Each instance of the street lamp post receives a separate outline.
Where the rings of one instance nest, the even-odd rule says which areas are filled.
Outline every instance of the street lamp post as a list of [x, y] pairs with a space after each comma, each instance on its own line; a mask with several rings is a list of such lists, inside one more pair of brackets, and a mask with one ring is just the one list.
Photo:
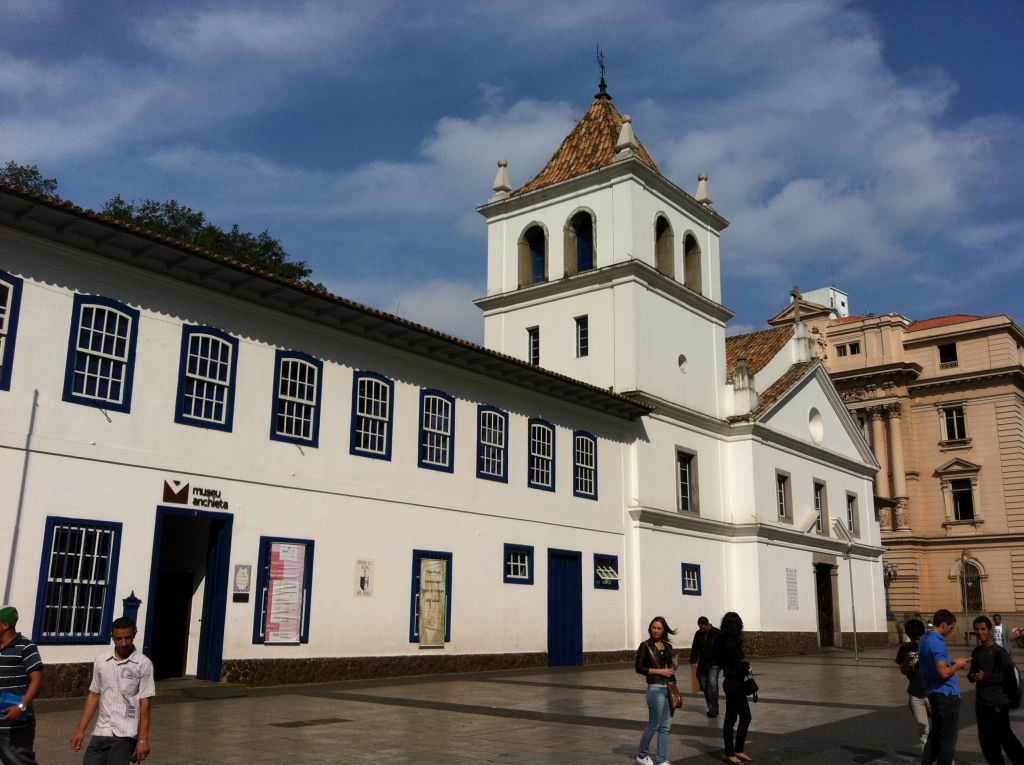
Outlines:
[[891, 607], [890, 594], [890, 585], [897, 580], [898, 574], [898, 566], [886, 560], [883, 564], [883, 572], [886, 606], [886, 617], [887, 621], [895, 621], [895, 615]]

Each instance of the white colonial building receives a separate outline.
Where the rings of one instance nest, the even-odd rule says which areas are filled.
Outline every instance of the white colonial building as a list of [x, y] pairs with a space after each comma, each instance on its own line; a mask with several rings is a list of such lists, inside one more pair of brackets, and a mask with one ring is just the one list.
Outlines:
[[485, 348], [21, 188], [0, 185], [0, 482], [7, 574], [4, 599], [22, 609], [21, 629], [41, 643], [53, 693], [78, 692], [113, 617], [134, 612], [159, 673], [262, 683], [620, 659], [630, 655], [655, 613], [688, 630], [702, 613], [716, 620], [728, 609], [743, 615], [753, 652], [806, 651], [818, 646], [884, 642], [886, 633], [879, 536], [870, 481], [879, 467], [818, 361], [802, 325], [725, 340], [729, 312], [721, 303], [719, 237], [727, 222], [713, 208], [703, 175], [695, 198], [664, 178], [603, 88], [544, 170], [514, 192], [502, 162], [491, 201], [479, 208], [488, 225]]

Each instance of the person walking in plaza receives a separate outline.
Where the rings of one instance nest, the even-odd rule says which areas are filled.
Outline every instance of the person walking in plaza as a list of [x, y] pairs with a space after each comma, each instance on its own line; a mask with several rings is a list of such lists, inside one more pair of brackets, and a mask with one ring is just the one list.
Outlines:
[[948, 609], [939, 609], [933, 617], [933, 629], [922, 637], [919, 644], [919, 661], [931, 712], [931, 727], [921, 760], [921, 765], [932, 765], [933, 761], [941, 765], [953, 765], [958, 733], [960, 708], [960, 693], [956, 672], [965, 667], [969, 660], [965, 658], [950, 660], [945, 640], [956, 628], [957, 619]]
[[[744, 687], [744, 681], [749, 671], [749, 664], [746, 660], [742, 648], [743, 621], [736, 612], [727, 612], [721, 621], [717, 661], [723, 672], [723, 682], [726, 706], [723, 728], [726, 761], [737, 765], [753, 759], [744, 752], [747, 732], [752, 718]], [[738, 720], [738, 727], [733, 732]]]
[[976, 702], [976, 715], [978, 735], [983, 755], [989, 765], [1005, 765], [1001, 752], [1005, 752], [1012, 765], [1024, 765], [1024, 748], [1011, 729], [1009, 715], [1011, 701], [1005, 683], [1008, 679], [1016, 689], [1016, 702], [1019, 706], [1019, 692], [1010, 655], [1006, 650], [995, 643], [991, 621], [986, 616], [980, 616], [972, 623], [980, 644], [973, 650], [968, 679], [977, 685]]
[[930, 711], [922, 673], [919, 664], [919, 640], [925, 633], [925, 624], [920, 619], [910, 619], [905, 624], [904, 631], [909, 641], [901, 644], [894, 659], [899, 666], [901, 673], [907, 677], [908, 681], [907, 693], [910, 710], [918, 725], [918, 750], [923, 753], [928, 738]]
[[99, 715], [83, 760], [83, 765], [124, 765], [145, 760], [150, 752], [149, 736], [151, 698], [155, 696], [155, 689], [152, 662], [134, 646], [136, 627], [134, 621], [126, 616], [112, 622], [111, 637], [114, 647], [103, 652], [95, 659], [90, 687], [77, 729], [71, 739], [71, 749], [76, 752], [81, 750], [87, 727], [98, 709]]
[[[672, 714], [667, 684], [675, 681], [674, 671], [677, 665], [669, 636], [677, 633], [669, 627], [664, 617], [656, 616], [650, 623], [648, 629], [649, 638], [640, 644], [637, 650], [635, 662], [635, 672], [645, 676], [647, 684], [646, 697], [649, 715], [649, 722], [641, 737], [636, 758], [637, 765], [668, 765], [667, 753]], [[651, 740], [657, 732], [656, 760], [649, 756]]]
[[698, 629], [693, 638], [690, 656], [690, 664], [696, 664], [697, 677], [707, 705], [707, 717], [712, 718], [717, 717], [719, 713], [718, 692], [720, 669], [718, 665], [718, 648], [720, 633], [718, 628], [714, 627], [706, 616], [699, 616], [698, 621]]
[[995, 612], [992, 617], [993, 626], [992, 633], [994, 643], [1005, 650], [1010, 654], [1012, 661], [1012, 634], [1010, 629], [1003, 624], [1001, 614]]
[[5, 765], [36, 765], [34, 750], [35, 718], [32, 703], [39, 691], [42, 681], [43, 665], [36, 645], [16, 631], [19, 614], [15, 607], [7, 605], [0, 608], [0, 761]]

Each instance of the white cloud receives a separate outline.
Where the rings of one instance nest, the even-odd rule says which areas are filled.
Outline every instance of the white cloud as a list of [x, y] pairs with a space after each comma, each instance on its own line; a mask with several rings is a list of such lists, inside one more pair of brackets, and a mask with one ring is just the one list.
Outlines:
[[423, 282], [401, 281], [389, 276], [389, 279], [353, 280], [331, 280], [325, 284], [331, 291], [356, 301], [446, 333], [480, 344], [483, 340], [483, 313], [471, 302], [483, 294], [483, 285], [466, 280], [450, 279], [434, 279]]

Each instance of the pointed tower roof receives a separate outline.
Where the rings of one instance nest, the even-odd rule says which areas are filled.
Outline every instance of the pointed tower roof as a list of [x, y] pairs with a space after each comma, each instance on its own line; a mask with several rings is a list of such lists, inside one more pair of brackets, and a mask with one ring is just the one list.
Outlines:
[[[582, 175], [609, 165], [615, 160], [616, 148], [623, 126], [623, 118], [613, 103], [603, 86], [590, 106], [541, 171], [533, 178], [510, 195], [518, 196]], [[642, 145], [636, 140], [635, 156], [660, 175], [660, 170]]]

